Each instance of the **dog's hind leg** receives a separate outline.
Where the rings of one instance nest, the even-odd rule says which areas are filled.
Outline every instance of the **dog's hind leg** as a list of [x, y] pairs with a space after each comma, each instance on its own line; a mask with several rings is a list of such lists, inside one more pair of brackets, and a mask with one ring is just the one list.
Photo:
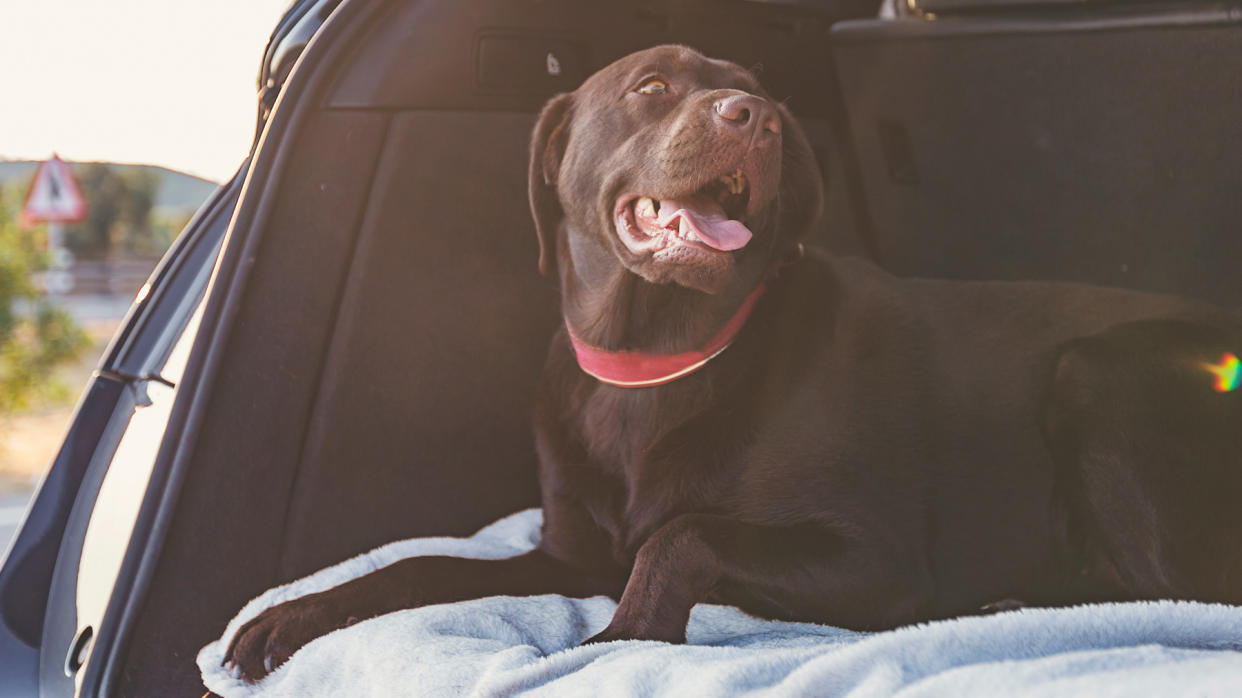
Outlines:
[[1046, 404], [1044, 429], [1057, 464], [1058, 503], [1066, 513], [1072, 593], [1067, 601], [1173, 598], [1242, 603], [1242, 549], [1237, 540], [1242, 527], [1242, 389], [1238, 389], [1237, 362], [1242, 353], [1242, 330], [1196, 322], [1162, 320], [1127, 323], [1066, 345], [1059, 359]]

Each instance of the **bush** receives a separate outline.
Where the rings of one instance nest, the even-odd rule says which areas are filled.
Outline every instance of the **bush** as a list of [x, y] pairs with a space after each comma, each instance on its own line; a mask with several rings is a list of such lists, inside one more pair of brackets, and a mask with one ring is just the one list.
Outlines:
[[79, 356], [89, 344], [88, 337], [66, 312], [53, 306], [37, 292], [31, 280], [32, 273], [47, 269], [47, 254], [39, 248], [46, 233], [41, 227], [31, 230], [20, 229], [15, 220], [16, 203], [0, 189], [0, 416], [29, 406], [34, 400], [51, 398], [64, 388], [52, 382], [52, 371], [56, 366]]

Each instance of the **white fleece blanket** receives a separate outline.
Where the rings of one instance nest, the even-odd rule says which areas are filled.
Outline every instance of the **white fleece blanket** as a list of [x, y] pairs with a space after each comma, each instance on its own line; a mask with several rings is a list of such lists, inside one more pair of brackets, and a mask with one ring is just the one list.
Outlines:
[[686, 646], [632, 640], [582, 647], [578, 644], [606, 626], [616, 605], [605, 597], [577, 600], [556, 596], [498, 597], [397, 612], [342, 629], [311, 642], [260, 684], [246, 685], [219, 667], [229, 639], [242, 623], [275, 603], [335, 585], [407, 556], [441, 554], [483, 558], [507, 557], [531, 549], [538, 542], [540, 511], [530, 510], [502, 519], [468, 539], [434, 538], [396, 542], [266, 593], [247, 604], [218, 639], [200, 650], [197, 660], [206, 686], [222, 696], [506, 696], [510, 695], [637, 696], [980, 696], [1104, 697], [1109, 696], [1242, 696], [1242, 607], [1164, 602], [1094, 605], [1063, 609], [1033, 609], [930, 623], [876, 634], [856, 633], [819, 625], [761, 621], [728, 607], [701, 604], [692, 613]]

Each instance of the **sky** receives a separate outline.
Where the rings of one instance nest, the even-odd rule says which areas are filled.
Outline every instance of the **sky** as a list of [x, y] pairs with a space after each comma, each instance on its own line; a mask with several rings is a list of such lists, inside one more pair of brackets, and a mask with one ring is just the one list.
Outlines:
[[245, 156], [254, 135], [258, 67], [267, 38], [292, 0], [0, 0], [0, 159], [45, 159], [54, 151], [67, 160], [158, 164], [220, 182], [229, 178]]

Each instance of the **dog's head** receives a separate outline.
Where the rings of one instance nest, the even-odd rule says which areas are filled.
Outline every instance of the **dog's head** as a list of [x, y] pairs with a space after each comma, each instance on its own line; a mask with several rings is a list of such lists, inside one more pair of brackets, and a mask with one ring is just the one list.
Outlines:
[[771, 100], [750, 72], [733, 63], [710, 59], [684, 46], [661, 46], [626, 56], [589, 77], [577, 91], [555, 97], [543, 110], [533, 135], [529, 179], [530, 202], [541, 246], [540, 269], [552, 274], [560, 254], [581, 274], [620, 265], [650, 283], [679, 285], [707, 293], [718, 293], [736, 284], [754, 283], [783, 258], [793, 254], [821, 211], [822, 193], [819, 170], [805, 137], [784, 106]]

